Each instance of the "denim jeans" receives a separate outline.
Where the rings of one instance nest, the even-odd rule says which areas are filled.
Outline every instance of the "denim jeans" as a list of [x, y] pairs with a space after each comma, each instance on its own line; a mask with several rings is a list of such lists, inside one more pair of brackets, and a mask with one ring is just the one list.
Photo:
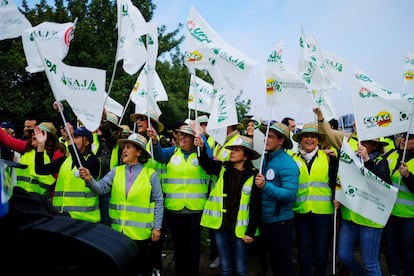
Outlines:
[[[338, 255], [340, 260], [350, 271], [354, 276], [381, 276], [382, 274], [379, 260], [381, 239], [383, 228], [376, 228], [359, 225], [352, 222], [353, 221], [342, 220], [339, 233], [338, 250]], [[364, 266], [359, 263], [355, 257], [355, 249], [358, 239], [360, 247], [362, 259]]]
[[234, 229], [221, 229], [217, 230], [214, 230], [214, 234], [216, 241], [217, 248], [220, 259], [221, 269], [221, 276], [231, 275], [246, 276], [248, 275], [247, 262], [248, 264], [248, 244], [244, 243], [242, 239], [235, 236]]
[[[414, 218], [404, 218], [393, 216], [390, 217], [384, 230], [384, 242], [385, 256], [390, 276], [391, 275], [414, 275]], [[400, 266], [403, 272], [404, 274], [400, 273]]]
[[329, 250], [330, 250], [333, 216], [328, 214], [318, 214], [309, 213], [305, 214], [295, 214], [295, 227], [298, 244], [298, 257], [300, 276], [326, 276], [329, 260]]

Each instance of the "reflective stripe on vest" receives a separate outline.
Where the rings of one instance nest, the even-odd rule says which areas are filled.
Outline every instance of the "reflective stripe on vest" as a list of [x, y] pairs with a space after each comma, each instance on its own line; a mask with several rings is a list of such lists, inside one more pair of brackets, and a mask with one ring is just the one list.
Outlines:
[[152, 230], [154, 223], [154, 213], [155, 203], [151, 202], [151, 196], [152, 186], [150, 182], [151, 175], [156, 171], [150, 168], [144, 167], [132, 184], [127, 196], [126, 193], [126, 166], [124, 165], [116, 167], [110, 200], [109, 213], [111, 220], [111, 225], [113, 229], [123, 233], [134, 240], [145, 240], [151, 237]]

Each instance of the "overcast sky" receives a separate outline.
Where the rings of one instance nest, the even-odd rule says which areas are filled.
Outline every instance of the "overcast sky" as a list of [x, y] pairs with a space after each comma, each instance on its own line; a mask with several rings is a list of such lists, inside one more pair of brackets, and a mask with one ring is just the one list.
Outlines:
[[[265, 84], [262, 74], [266, 59], [277, 43], [284, 42], [283, 58], [285, 65], [296, 71], [298, 62], [299, 50], [298, 42], [302, 26], [307, 36], [315, 35], [319, 45], [323, 49], [342, 57], [349, 62], [341, 91], [335, 91], [333, 104], [337, 114], [345, 114], [352, 113], [352, 106], [348, 88], [348, 83], [356, 66], [383, 86], [395, 92], [401, 92], [403, 85], [402, 74], [404, 57], [410, 52], [414, 52], [413, 18], [414, 0], [349, 0], [343, 1], [319, 0], [178, 0], [152, 0], [157, 6], [153, 19], [159, 25], [166, 25], [169, 31], [175, 29], [179, 23], [185, 24], [192, 4], [211, 27], [228, 43], [250, 57], [260, 62], [254, 69], [245, 86], [242, 98], [252, 100], [252, 109], [250, 113], [258, 118], [280, 120], [285, 116], [292, 116], [300, 122], [313, 121], [312, 111], [303, 109], [296, 105], [271, 109], [264, 104]], [[29, 0], [29, 5], [40, 2], [38, 0]], [[21, 1], [15, 0], [16, 5], [21, 6]], [[54, 0], [48, 0], [50, 4]]]
[[264, 103], [264, 82], [260, 81], [262, 69], [269, 54], [280, 41], [284, 44], [283, 58], [286, 65], [296, 71], [298, 62], [299, 50], [298, 42], [302, 26], [307, 36], [315, 35], [321, 48], [342, 57], [348, 61], [347, 75], [341, 89], [334, 94], [334, 107], [338, 114], [352, 113], [352, 104], [348, 89], [348, 83], [356, 66], [385, 87], [395, 92], [400, 92], [403, 87], [403, 61], [408, 52], [414, 52], [414, 36], [411, 28], [414, 8], [414, 0], [362, 0], [332, 1], [315, 0], [311, 1], [301, 0], [240, 0], [236, 1], [224, 0], [155, 0], [156, 8], [153, 20], [159, 25], [166, 25], [170, 31], [180, 23], [185, 23], [192, 4], [206, 21], [225, 41], [260, 63], [254, 70], [245, 87], [243, 98], [249, 98], [253, 101], [251, 113], [258, 118], [281, 120], [285, 116], [291, 116], [302, 122], [313, 121], [312, 112], [295, 105], [287, 108], [275, 107], [272, 111]]

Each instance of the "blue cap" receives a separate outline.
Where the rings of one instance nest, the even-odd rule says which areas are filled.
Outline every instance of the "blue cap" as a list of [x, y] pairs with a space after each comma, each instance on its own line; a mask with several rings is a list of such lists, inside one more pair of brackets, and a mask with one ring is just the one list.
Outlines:
[[92, 132], [91, 132], [87, 129], [84, 127], [80, 127], [78, 128], [74, 131], [74, 135], [77, 136], [83, 136], [87, 138], [92, 144], [93, 140]]
[[5, 122], [1, 122], [0, 127], [1, 125], [1, 128], [7, 129], [9, 128], [15, 130], [15, 127], [13, 123], [9, 121], [3, 121]]

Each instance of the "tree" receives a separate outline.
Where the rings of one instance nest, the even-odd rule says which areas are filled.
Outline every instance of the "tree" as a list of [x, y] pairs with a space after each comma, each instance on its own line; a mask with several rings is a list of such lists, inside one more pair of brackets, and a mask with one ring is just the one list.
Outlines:
[[[127, 104], [130, 92], [138, 76], [130, 76], [123, 71], [121, 62], [115, 65], [115, 56], [117, 44], [116, 17], [117, 12], [116, 1], [102, 0], [78, 0], [68, 1], [66, 6], [62, 0], [55, 0], [55, 4], [52, 8], [45, 0], [41, 0], [33, 7], [29, 7], [26, 0], [22, 2], [22, 11], [30, 22], [35, 26], [45, 21], [61, 23], [77, 21], [74, 38], [71, 43], [69, 52], [64, 61], [67, 65], [92, 67], [107, 70], [107, 88], [114, 69], [117, 69], [110, 93], [110, 96], [123, 105]], [[17, 38], [0, 41], [0, 48], [2, 55], [0, 55], [0, 100], [3, 104], [0, 108], [0, 121], [7, 120], [12, 120], [20, 131], [25, 115], [29, 112], [38, 114], [41, 120], [55, 118], [56, 114], [51, 107], [54, 99], [50, 86], [44, 72], [32, 74], [25, 71], [26, 63], [21, 38]], [[169, 32], [164, 25], [158, 27], [159, 43], [159, 49], [158, 56], [163, 58], [157, 61], [156, 69], [163, 83], [169, 98], [169, 102], [158, 102], [162, 112], [161, 119], [168, 129], [176, 122], [188, 118], [187, 99], [190, 76], [183, 62], [183, 57], [179, 50], [184, 38], [179, 32], [184, 25], [178, 24], [177, 28]], [[140, 10], [146, 21], [151, 21], [157, 6], [150, 0], [133, 0], [133, 4]], [[128, 118], [134, 110], [134, 106], [128, 106], [122, 123], [132, 125]], [[250, 109], [249, 103], [240, 102], [236, 103], [243, 115]]]

